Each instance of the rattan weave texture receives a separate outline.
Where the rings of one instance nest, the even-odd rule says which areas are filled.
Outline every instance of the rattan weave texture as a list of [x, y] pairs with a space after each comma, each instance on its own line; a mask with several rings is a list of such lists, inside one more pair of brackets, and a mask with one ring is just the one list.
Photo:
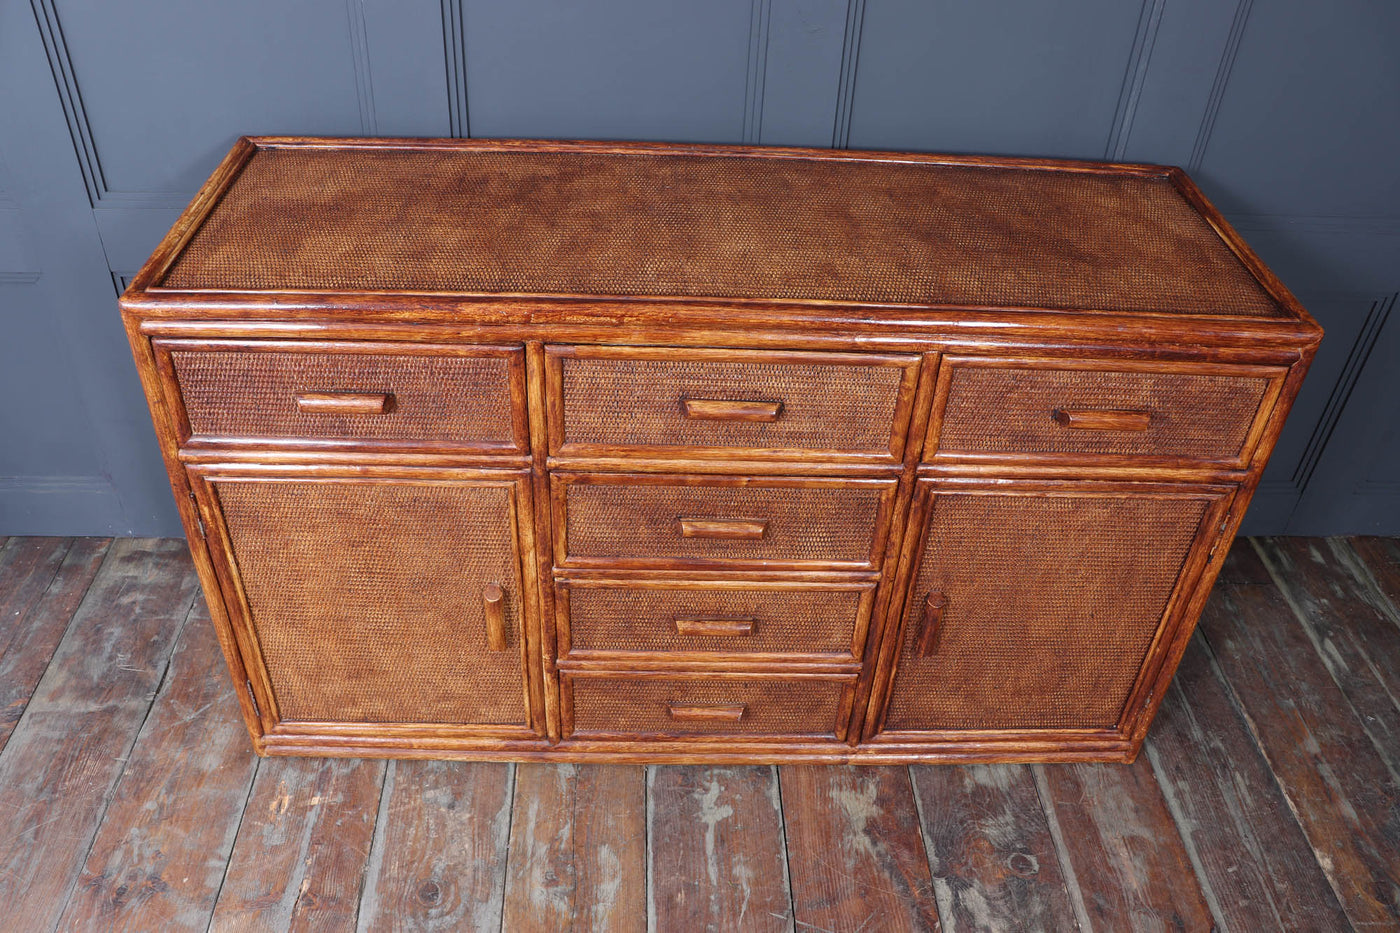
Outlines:
[[[845, 365], [750, 362], [586, 358], [562, 360], [564, 442], [631, 446], [789, 448], [887, 453], [904, 369], [887, 365]], [[682, 400], [697, 399], [780, 402], [782, 407], [776, 422], [694, 420], [683, 415]]]
[[[783, 487], [758, 482], [748, 486], [602, 483], [569, 483], [566, 495], [567, 554], [573, 558], [629, 558], [661, 562], [674, 558], [718, 561], [769, 560], [866, 563], [871, 560], [883, 488], [867, 486]], [[678, 526], [681, 518], [715, 520], [762, 520], [768, 522], [764, 537], [758, 540], [720, 540], [682, 537]]]
[[277, 148], [259, 150], [159, 284], [166, 288], [244, 290], [418, 290], [447, 292], [709, 297], [1247, 315], [1279, 315], [1279, 308], [1204, 220], [1164, 177], [892, 162], [575, 152]]
[[[1093, 454], [1193, 457], [1229, 461], [1239, 456], [1269, 384], [1265, 378], [1227, 375], [1046, 369], [1023, 367], [955, 366], [938, 443], [939, 452]], [[1150, 411], [1151, 425], [1144, 431], [1084, 430], [1064, 427], [1053, 419], [1055, 409], [1069, 409]]]
[[[1119, 717], [1208, 505], [1204, 499], [1172, 498], [942, 494], [935, 499], [919, 573], [905, 611], [903, 647], [886, 721], [887, 729], [1111, 729]], [[939, 650], [933, 658], [915, 657], [913, 647], [926, 595], [935, 588], [946, 596]]]
[[[723, 652], [728, 653], [770, 652], [851, 654], [861, 595], [860, 591], [808, 589], [801, 590], [624, 588], [612, 587], [572, 587], [569, 593], [571, 646], [574, 650]], [[675, 622], [679, 619], [752, 619], [752, 634], [739, 636], [679, 635]]]
[[[513, 546], [509, 490], [502, 486], [373, 482], [276, 482], [223, 480], [216, 484], [256, 631], [283, 720], [525, 725], [526, 716], [519, 644], [521, 621], [519, 574]], [[507, 650], [487, 651], [482, 588], [493, 581], [506, 591]]]
[[[591, 677], [572, 677], [575, 733], [610, 732], [644, 735], [834, 735], [845, 684], [831, 681], [678, 679], [668, 680]], [[716, 706], [743, 705], [745, 710], [738, 722], [678, 721], [671, 718], [667, 708], [671, 706]]]
[[[331, 353], [267, 351], [175, 351], [170, 354], [194, 435], [329, 438], [351, 440], [374, 439], [447, 443], [512, 444], [511, 398], [508, 366], [505, 358], [451, 355]], [[300, 392], [341, 392], [392, 393], [393, 407], [384, 414], [333, 414], [301, 412], [295, 400]]]

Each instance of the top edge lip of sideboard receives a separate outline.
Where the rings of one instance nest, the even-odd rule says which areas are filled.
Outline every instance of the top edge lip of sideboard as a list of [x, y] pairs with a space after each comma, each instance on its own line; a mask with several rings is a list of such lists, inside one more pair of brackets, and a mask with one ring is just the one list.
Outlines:
[[[241, 136], [120, 297], [121, 308], [132, 314], [162, 316], [173, 308], [203, 315], [230, 308], [262, 307], [280, 312], [302, 307], [353, 309], [387, 301], [448, 303], [462, 313], [489, 306], [504, 311], [506, 317], [531, 318], [536, 309], [588, 307], [633, 312], [643, 306], [656, 306], [662, 321], [672, 310], [735, 309], [774, 314], [773, 325], [799, 326], [811, 318], [830, 323], [844, 318], [883, 330], [905, 324], [976, 323], [996, 315], [1042, 319], [1050, 327], [1099, 324], [1108, 329], [1146, 325], [1181, 325], [1183, 332], [1222, 329], [1316, 343], [1322, 336], [1321, 327], [1232, 227], [1179, 166], [1025, 157], [733, 145], [590, 140], [474, 139]], [[375, 149], [673, 155], [843, 162], [897, 163], [1077, 174], [1126, 175], [1164, 179], [1212, 229], [1273, 304], [1275, 313], [1232, 313], [1173, 310], [1137, 310], [1031, 305], [877, 301], [796, 297], [734, 297], [687, 294], [615, 294], [532, 291], [514, 292], [421, 289], [249, 288], [170, 287], [162, 284], [199, 229], [214, 213], [258, 151], [289, 149]]]

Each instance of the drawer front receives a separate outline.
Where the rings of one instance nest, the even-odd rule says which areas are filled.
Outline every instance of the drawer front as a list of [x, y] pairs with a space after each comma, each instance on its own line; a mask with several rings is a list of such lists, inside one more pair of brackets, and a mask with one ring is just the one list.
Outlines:
[[902, 457], [919, 362], [919, 357], [723, 350], [550, 347], [549, 351], [551, 451], [563, 456], [672, 455], [682, 449], [688, 457], [729, 457], [742, 450], [749, 456], [797, 456], [801, 450], [838, 458], [893, 462]]
[[818, 679], [642, 678], [619, 676], [568, 676], [571, 697], [573, 735], [610, 734], [645, 736], [808, 736], [838, 739], [845, 731], [845, 721], [849, 718], [850, 682]]
[[785, 587], [769, 584], [718, 584], [711, 581], [707, 584], [583, 582], [560, 583], [558, 603], [564, 615], [568, 642], [564, 657], [601, 654], [676, 653], [716, 655], [787, 654], [856, 660], [865, 641], [875, 584]]
[[520, 454], [528, 449], [524, 399], [523, 356], [517, 348], [435, 345], [190, 341], [155, 341], [158, 361], [183, 404], [185, 441], [192, 444], [270, 444], [275, 446], [441, 448]]
[[562, 567], [625, 567], [648, 568], [706, 566], [874, 569], [883, 555], [886, 526], [896, 484], [894, 480], [770, 479], [622, 474], [555, 474], [555, 560]]
[[1287, 370], [1272, 367], [1174, 364], [1170, 369], [1154, 365], [1106, 361], [1087, 363], [946, 358], [940, 373], [938, 399], [924, 458], [1014, 456], [1018, 459], [1065, 460], [1089, 457], [1187, 459], [1240, 467], [1247, 465]]

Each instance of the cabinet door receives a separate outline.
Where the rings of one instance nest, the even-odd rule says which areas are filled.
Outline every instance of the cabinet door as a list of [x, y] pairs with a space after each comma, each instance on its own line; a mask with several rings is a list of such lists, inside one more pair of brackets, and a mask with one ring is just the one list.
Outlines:
[[388, 724], [438, 724], [507, 735], [529, 729], [532, 721], [527, 700], [523, 642], [524, 613], [517, 510], [526, 488], [513, 473], [464, 480], [447, 473], [424, 479], [348, 475], [301, 478], [199, 470], [194, 474], [196, 494], [216, 521], [210, 532], [220, 567], [264, 718], [275, 723], [375, 724], [371, 734]]
[[882, 727], [887, 736], [971, 730], [1115, 730], [1143, 669], [1155, 670], [1168, 641], [1158, 635], [1178, 617], [1202, 561], [1196, 558], [1218, 534], [1230, 488], [1159, 484], [927, 483], [920, 487], [916, 515], [922, 515], [922, 533], [914, 559], [905, 571], [914, 578], [904, 603], [900, 649]]

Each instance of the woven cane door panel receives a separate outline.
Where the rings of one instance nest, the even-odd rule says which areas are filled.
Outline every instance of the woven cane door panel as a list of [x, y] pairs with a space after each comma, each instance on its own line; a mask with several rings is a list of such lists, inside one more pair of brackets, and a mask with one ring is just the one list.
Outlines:
[[[615, 447], [646, 450], [684, 447], [767, 450], [796, 449], [859, 454], [893, 461], [902, 451], [902, 431], [909, 412], [901, 402], [901, 388], [911, 393], [919, 358], [863, 357], [851, 354], [807, 354], [805, 360], [781, 353], [688, 352], [689, 358], [648, 358], [649, 350], [566, 348], [558, 361], [562, 399], [555, 402], [561, 453], [588, 453], [590, 448]], [[751, 412], [705, 412], [704, 403], [716, 401], [740, 402], [755, 407]]]
[[[557, 559], [564, 566], [607, 566], [611, 564], [645, 567], [696, 565], [762, 566], [773, 564], [872, 568], [878, 560], [887, 506], [895, 488], [893, 481], [796, 481], [666, 477], [653, 481], [597, 475], [584, 482], [564, 481], [564, 546]], [[691, 527], [700, 522], [737, 523], [748, 528], [743, 537]]]
[[[524, 726], [528, 721], [522, 675], [520, 578], [514, 539], [512, 487], [507, 484], [223, 480], [214, 482], [255, 631], [282, 720], [474, 724]], [[488, 650], [483, 590], [493, 582], [503, 589], [507, 642], [505, 650]]]
[[[241, 346], [237, 349], [182, 349], [174, 343], [160, 345], [169, 355], [194, 441], [207, 443], [225, 439], [253, 438], [261, 442], [306, 439], [324, 445], [500, 449], [505, 452], [522, 451], [524, 443], [511, 402], [518, 351], [490, 349], [475, 353], [445, 349], [441, 352], [316, 352]], [[382, 397], [382, 410], [337, 410], [336, 401]]]
[[845, 682], [813, 679], [796, 680], [764, 679], [687, 678], [661, 679], [596, 676], [575, 676], [568, 679], [572, 686], [574, 735], [608, 733], [644, 736], [810, 736], [835, 738], [849, 685]]
[[[1263, 375], [1118, 370], [1078, 368], [1052, 369], [1007, 363], [989, 365], [957, 360], [944, 360], [950, 372], [941, 430], [936, 440], [936, 454], [1012, 454], [1084, 456], [1177, 457], [1238, 463], [1248, 454], [1244, 447], [1272, 381]], [[1126, 420], [1112, 426], [1092, 421], [1103, 412], [1126, 414]]]
[[871, 588], [824, 589], [819, 587], [782, 589], [747, 587], [679, 588], [660, 586], [567, 586], [571, 651], [643, 652], [768, 653], [825, 654], [852, 658], [856, 629], [868, 607]]
[[[1155, 498], [1145, 494], [1025, 495], [948, 492], [934, 495], [917, 576], [905, 606], [902, 647], [885, 721], [885, 731], [988, 729], [1114, 729], [1211, 503], [1212, 496]], [[945, 599], [934, 655], [919, 657], [916, 645], [930, 592]]]

